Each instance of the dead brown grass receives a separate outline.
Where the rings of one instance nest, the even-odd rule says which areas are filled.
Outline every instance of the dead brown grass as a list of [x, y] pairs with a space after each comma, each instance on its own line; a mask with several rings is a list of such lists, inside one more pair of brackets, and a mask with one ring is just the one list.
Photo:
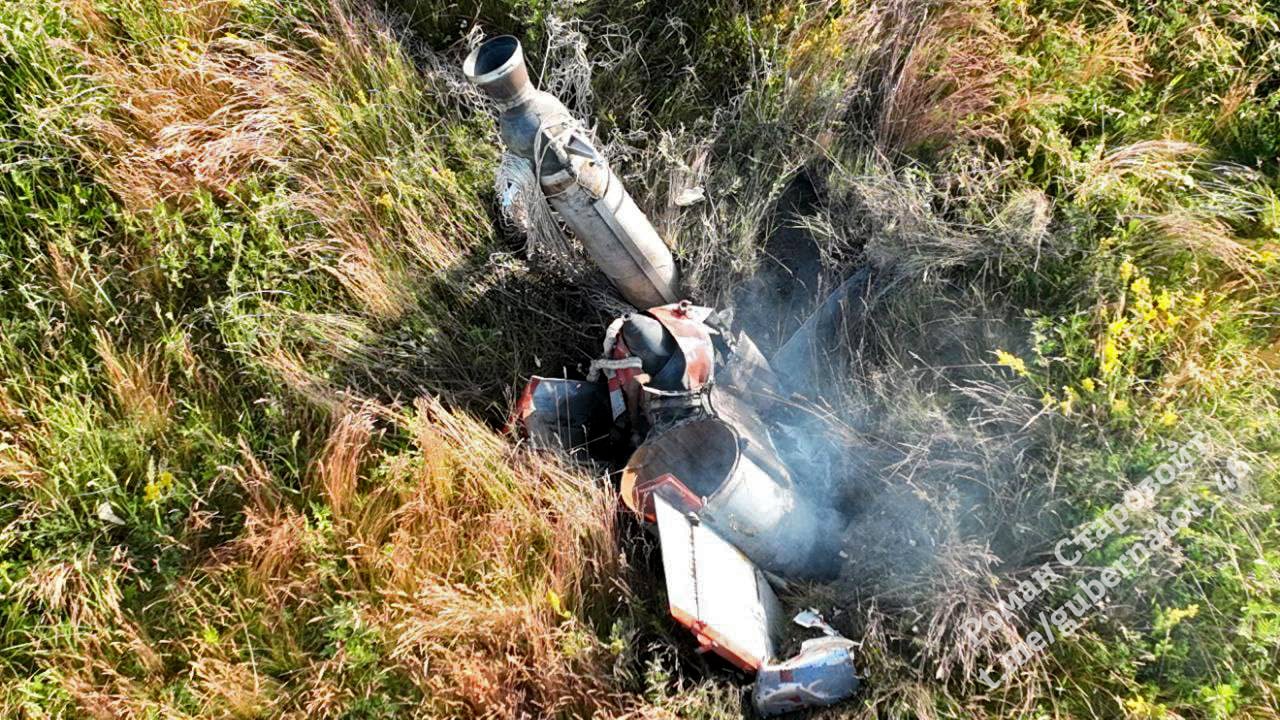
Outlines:
[[997, 27], [987, 6], [976, 3], [949, 3], [935, 15], [926, 19], [915, 33], [900, 33], [901, 70], [894, 76], [881, 111], [879, 145], [886, 148], [910, 149], [929, 144], [945, 144], [963, 138], [973, 139], [995, 135], [985, 115], [995, 107], [999, 89], [998, 84], [1009, 71], [1002, 54], [990, 52], [992, 48], [1011, 45], [1012, 40]]
[[[205, 706], [220, 716], [248, 717], [272, 707], [271, 716], [325, 716], [370, 690], [354, 680], [359, 660], [343, 653], [314, 660], [295, 675], [286, 692], [246, 659], [254, 642], [234, 618], [260, 600], [269, 603], [265, 629], [278, 643], [293, 644], [341, 597], [384, 643], [384, 670], [418, 687], [424, 700], [414, 717], [525, 717], [617, 715], [639, 705], [611, 669], [618, 658], [600, 640], [591, 618], [616, 594], [623, 575], [613, 526], [617, 499], [608, 488], [561, 466], [552, 458], [527, 454], [474, 418], [446, 410], [435, 400], [421, 399], [411, 412], [384, 407], [354, 406], [338, 416], [310, 477], [314, 495], [332, 515], [332, 530], [322, 530], [289, 500], [263, 463], [244, 447], [235, 474], [250, 500], [243, 533], [228, 547], [219, 549], [172, 601], [189, 616], [188, 627], [219, 627], [225, 639], [213, 647], [194, 637], [183, 642], [195, 686], [202, 689]], [[83, 689], [115, 698], [113, 707], [139, 712], [141, 691], [93, 673]], [[375, 427], [390, 421], [413, 438], [406, 452], [388, 452]], [[335, 560], [347, 568], [340, 578], [327, 570]]]
[[283, 694], [279, 683], [258, 671], [251, 662], [235, 661], [209, 656], [197, 658], [191, 665], [190, 672], [194, 692], [201, 698], [200, 716], [236, 719], [260, 718], [279, 703]]
[[160, 361], [155, 352], [132, 354], [119, 350], [105, 331], [95, 327], [96, 348], [102, 362], [105, 378], [118, 406], [123, 414], [149, 432], [158, 433], [167, 425], [173, 402], [167, 379], [161, 369]]
[[[614, 673], [620, 656], [603, 641], [594, 617], [619, 613], [625, 577], [613, 527], [618, 502], [611, 489], [548, 458], [525, 453], [473, 417], [448, 411], [435, 400], [421, 399], [412, 411], [367, 405], [350, 407], [335, 418], [301, 501], [243, 444], [238, 465], [228, 470], [247, 498], [243, 529], [233, 541], [213, 549], [204, 563], [149, 607], [146, 621], [125, 611], [122, 597], [132, 571], [126, 554], [105, 562], [86, 557], [47, 564], [14, 588], [20, 601], [70, 626], [74, 642], [46, 649], [54, 676], [83, 716], [97, 718], [190, 717], [328, 717], [344, 711], [356, 700], [377, 697], [382, 677], [416, 688], [420, 701], [407, 717], [573, 717], [626, 715], [644, 706], [627, 679]], [[340, 642], [321, 652], [313, 639], [334, 621], [338, 607], [370, 638], [362, 651]], [[378, 428], [392, 425], [412, 439], [408, 448], [391, 448]], [[179, 699], [165, 690], [173, 678], [182, 678], [186, 695]], [[270, 670], [286, 658], [291, 669], [285, 682]], [[369, 651], [378, 655], [376, 675], [366, 672]], [[645, 717], [663, 717], [663, 711], [648, 707]]]
[[1111, 77], [1131, 89], [1135, 89], [1152, 75], [1146, 60], [1148, 42], [1130, 28], [1132, 20], [1129, 15], [1111, 3], [1103, 3], [1112, 19], [1108, 26], [1102, 28], [1088, 27], [1075, 23], [1065, 26], [1071, 31], [1072, 39], [1087, 50], [1079, 71], [1073, 79], [1082, 84], [1104, 77]]
[[282, 90], [269, 71], [279, 57], [263, 44], [235, 41], [226, 37], [226, 23], [234, 5], [220, 0], [163, 0], [160, 11], [183, 22], [183, 34], [172, 42], [145, 41], [127, 44], [90, 3], [74, 0], [67, 5], [84, 23], [103, 29], [98, 42], [80, 48], [82, 58], [98, 82], [111, 88], [117, 99], [112, 112], [86, 116], [83, 121], [94, 142], [77, 141], [81, 154], [128, 208], [141, 214], [166, 203], [190, 209], [201, 190], [231, 200], [235, 184], [262, 167], [281, 165], [285, 146]]
[[335, 519], [340, 522], [346, 522], [356, 493], [361, 460], [374, 437], [373, 416], [364, 410], [345, 414], [337, 422], [316, 465], [315, 476], [323, 497]]
[[6, 444], [0, 451], [0, 480], [21, 487], [30, 487], [37, 483], [44, 475], [37, 460], [24, 448], [16, 444]]
[[1167, 259], [1181, 252], [1190, 252], [1200, 256], [1214, 258], [1238, 276], [1253, 281], [1261, 280], [1261, 274], [1253, 262], [1254, 251], [1238, 240], [1234, 231], [1220, 219], [1209, 217], [1198, 217], [1195, 213], [1179, 210], [1175, 210], [1156, 217], [1150, 221], [1151, 255], [1158, 260]]
[[[329, 2], [323, 25], [288, 28], [318, 46], [318, 52], [299, 51], [297, 44], [269, 35], [249, 39], [236, 35], [239, 4], [222, 0], [163, 0], [159, 10], [180, 26], [162, 38], [134, 38], [83, 0], [65, 0], [69, 11], [87, 25], [102, 30], [76, 49], [92, 79], [115, 95], [110, 111], [87, 108], [80, 116], [80, 133], [65, 138], [129, 212], [145, 218], [162, 208], [182, 214], [197, 211], [205, 194], [233, 206], [247, 201], [243, 188], [248, 180], [287, 171], [293, 179], [289, 205], [308, 214], [318, 230], [289, 234], [292, 248], [334, 276], [356, 308], [376, 319], [396, 320], [414, 305], [415, 283], [453, 266], [467, 249], [486, 237], [490, 227], [482, 201], [458, 183], [446, 167], [445, 139], [424, 126], [444, 111], [435, 98], [449, 82], [443, 73], [421, 73], [389, 31], [344, 0]], [[158, 282], [149, 244], [127, 249], [140, 280]], [[70, 300], [79, 303], [72, 266], [55, 258], [55, 268]]]
[[92, 306], [92, 297], [87, 286], [87, 269], [66, 256], [56, 243], [50, 242], [47, 246], [47, 255], [50, 274], [68, 306], [76, 313], [86, 313]]
[[[1132, 180], [1151, 182], [1182, 183], [1190, 163], [1205, 155], [1205, 149], [1195, 144], [1173, 139], [1163, 139], [1138, 142], [1114, 148], [1092, 161], [1082, 173], [1083, 180], [1074, 191], [1081, 202], [1090, 202], [1097, 196], [1103, 196], [1116, 190], [1122, 182]], [[1159, 210], [1156, 198], [1143, 195], [1133, 210], [1142, 212]]]
[[[512, 451], [501, 438], [471, 418], [446, 411], [435, 401], [419, 401], [411, 428], [419, 459], [395, 468], [392, 483], [404, 487], [383, 540], [391, 554], [377, 558], [370, 570], [382, 578], [387, 601], [380, 612], [380, 622], [389, 628], [393, 654], [406, 672], [421, 673], [428, 696], [448, 711], [507, 717], [535, 707], [544, 715], [576, 708], [620, 709], [627, 700], [609, 685], [611, 657], [583, 627], [590, 600], [610, 591], [604, 583], [620, 575], [612, 522], [617, 506], [613, 493], [565, 470], [553, 460]], [[561, 650], [565, 643], [583, 643], [579, 653], [567, 658]], [[558, 597], [567, 616], [556, 613], [551, 597]]]

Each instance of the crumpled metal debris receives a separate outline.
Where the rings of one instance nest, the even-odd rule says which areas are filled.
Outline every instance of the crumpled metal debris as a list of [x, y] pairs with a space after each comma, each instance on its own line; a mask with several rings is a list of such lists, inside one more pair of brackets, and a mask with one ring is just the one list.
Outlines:
[[517, 403], [515, 422], [523, 429], [535, 449], [560, 450], [572, 456], [589, 453], [591, 445], [602, 440], [601, 434], [608, 423], [607, 413], [602, 413], [603, 391], [597, 383], [587, 381], [534, 376], [530, 380]]
[[820, 630], [825, 636], [834, 637], [840, 637], [839, 633], [823, 619], [821, 615], [814, 609], [807, 609], [800, 612], [793, 618], [793, 622], [802, 627]]
[[[513, 423], [534, 447], [562, 451], [573, 457], [622, 464], [621, 499], [660, 540], [671, 615], [692, 632], [700, 647], [757, 676], [753, 702], [764, 716], [840, 701], [857, 690], [851, 641], [840, 636], [813, 611], [801, 612], [794, 621], [824, 634], [804, 642], [794, 658], [777, 659], [782, 611], [772, 588], [788, 579], [820, 579], [832, 576], [840, 559], [841, 518], [806, 495], [800, 478], [782, 460], [765, 414], [785, 395], [786, 374], [810, 371], [821, 338], [856, 308], [857, 288], [851, 285], [835, 295], [769, 362], [745, 333], [733, 331], [730, 314], [680, 300], [679, 276], [673, 256], [576, 119], [559, 100], [531, 85], [520, 42], [508, 35], [484, 42], [467, 57], [463, 73], [496, 102], [506, 150], [526, 162], [510, 164], [498, 180], [504, 207], [516, 213], [554, 209], [621, 295], [643, 311], [623, 315], [607, 327], [602, 352], [585, 380], [533, 377], [516, 404]], [[680, 207], [706, 201], [702, 187], [690, 187], [675, 199]]]
[[808, 707], [832, 705], [853, 695], [860, 685], [854, 665], [853, 652], [856, 643], [837, 634], [825, 634], [821, 637], [804, 641], [798, 654], [786, 660], [766, 663], [760, 667], [752, 695], [753, 705], [760, 715], [768, 717], [798, 710]]
[[[757, 411], [762, 401], [750, 394], [770, 389], [774, 379], [771, 367], [744, 335], [729, 344], [709, 309], [678, 303], [619, 318], [609, 326], [601, 357], [586, 382], [533, 378], [516, 408], [518, 422], [534, 445], [583, 452], [593, 438], [631, 436], [638, 447], [628, 457], [622, 474], [621, 493], [624, 503], [659, 536], [671, 615], [692, 633], [702, 650], [713, 652], [745, 672], [756, 673], [753, 703], [763, 717], [833, 703], [853, 695], [859, 685], [853, 659], [854, 642], [843, 637], [812, 609], [795, 615], [793, 622], [823, 635], [803, 642], [795, 657], [776, 657], [782, 613], [769, 579], [824, 577], [838, 560], [839, 524], [803, 497], [773, 444], [770, 430]], [[613, 423], [612, 434], [601, 427]]]
[[680, 492], [668, 484], [653, 500], [661, 547], [669, 606], [672, 616], [693, 633], [701, 649], [712, 651], [744, 671], [757, 673], [774, 654], [775, 629], [771, 626], [780, 612], [778, 601], [766, 578], [739, 550], [698, 519], [696, 512], [683, 510], [691, 505], [681, 497], [673, 497], [671, 491]]

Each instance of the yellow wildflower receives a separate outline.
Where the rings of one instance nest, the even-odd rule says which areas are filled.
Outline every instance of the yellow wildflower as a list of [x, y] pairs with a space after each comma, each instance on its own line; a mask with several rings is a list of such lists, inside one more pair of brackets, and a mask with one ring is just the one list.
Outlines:
[[173, 485], [174, 478], [171, 472], [167, 471], [162, 471], [153, 479], [148, 482], [144, 489], [144, 500], [149, 503], [153, 504], [159, 501]]
[[1133, 280], [1130, 286], [1132, 292], [1139, 297], [1145, 297], [1149, 296], [1151, 291], [1149, 277], [1141, 276]]
[[1197, 616], [1200, 608], [1198, 604], [1192, 604], [1184, 608], [1171, 608], [1157, 621], [1157, 625], [1162, 625], [1166, 627], [1171, 627], [1179, 623], [1183, 620], [1193, 618]]
[[1096, 387], [1095, 381], [1091, 377], [1086, 377], [1081, 381], [1081, 385], [1085, 391], [1091, 393], [1095, 391]]
[[1161, 415], [1158, 422], [1163, 426], [1170, 427], [1176, 424], [1179, 418], [1175, 411], [1167, 408]]
[[1045, 392], [1041, 399], [1042, 403], [1046, 408], [1052, 406], [1056, 403], [1056, 399], [1054, 397], [1051, 393]]
[[1071, 415], [1075, 402], [1078, 397], [1074, 389], [1068, 386], [1063, 386], [1064, 398], [1059, 404], [1061, 412], [1065, 415]]
[[1163, 289], [1156, 298], [1156, 306], [1161, 310], [1167, 312], [1173, 307], [1174, 299], [1167, 289]]
[[1127, 282], [1134, 274], [1136, 270], [1136, 266], [1129, 260], [1125, 259], [1119, 267], [1119, 273], [1122, 281]]
[[1024, 360], [1010, 353], [998, 348], [995, 352], [997, 359], [997, 364], [1003, 366], [1008, 367], [1019, 375], [1026, 376], [1028, 373]]
[[572, 618], [572, 614], [567, 610], [563, 606], [561, 598], [554, 590], [548, 589], [546, 595], [547, 600], [553, 612], [562, 618], [567, 620]]
[[1198, 308], [1204, 305], [1205, 301], [1205, 295], [1203, 291], [1197, 291], [1188, 298], [1188, 304], [1194, 308]]
[[1108, 338], [1103, 345], [1101, 353], [1101, 369], [1104, 374], [1109, 374], [1115, 371], [1119, 363], [1119, 350], [1114, 338]]
[[1169, 711], [1166, 705], [1158, 703], [1154, 703], [1142, 697], [1133, 697], [1125, 700], [1124, 704], [1132, 717], [1151, 719], [1168, 717]]
[[1128, 323], [1126, 318], [1122, 317], [1118, 317], [1108, 325], [1108, 334], [1114, 337], [1122, 336], [1127, 328]]

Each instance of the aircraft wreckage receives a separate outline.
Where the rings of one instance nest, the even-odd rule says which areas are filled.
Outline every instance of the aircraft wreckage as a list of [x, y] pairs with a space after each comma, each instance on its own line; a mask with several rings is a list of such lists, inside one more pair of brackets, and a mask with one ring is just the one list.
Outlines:
[[[485, 41], [465, 59], [464, 75], [495, 102], [506, 151], [529, 161], [541, 193], [625, 300], [642, 311], [619, 317], [606, 329], [603, 352], [585, 380], [532, 377], [516, 405], [516, 423], [535, 446], [581, 453], [604, 441], [633, 449], [621, 473], [621, 496], [626, 506], [659, 537], [670, 613], [706, 649], [756, 677], [752, 702], [764, 716], [838, 702], [857, 691], [852, 641], [840, 636], [813, 611], [802, 611], [793, 622], [816, 632], [793, 657], [779, 657], [784, 617], [774, 589], [791, 580], [822, 579], [835, 575], [842, 529], [838, 516], [807, 497], [775, 445], [767, 417], [770, 403], [786, 395], [769, 362], [746, 334], [732, 332], [724, 314], [682, 299], [677, 268], [672, 254], [581, 125], [558, 99], [536, 88], [530, 80], [518, 39], [505, 35]], [[801, 353], [823, 309], [778, 354]]]

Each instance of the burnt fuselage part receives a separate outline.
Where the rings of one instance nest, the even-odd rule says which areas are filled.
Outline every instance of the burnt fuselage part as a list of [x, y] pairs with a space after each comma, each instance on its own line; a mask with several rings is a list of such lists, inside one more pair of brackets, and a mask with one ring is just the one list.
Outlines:
[[536, 88], [530, 79], [519, 40], [507, 35], [488, 40], [474, 50], [464, 62], [464, 75], [492, 99], [499, 110], [500, 133], [509, 152], [530, 162], [544, 196], [587, 251], [588, 255], [627, 301], [642, 309], [679, 300], [678, 272], [671, 252], [600, 153], [590, 136], [559, 99]]

